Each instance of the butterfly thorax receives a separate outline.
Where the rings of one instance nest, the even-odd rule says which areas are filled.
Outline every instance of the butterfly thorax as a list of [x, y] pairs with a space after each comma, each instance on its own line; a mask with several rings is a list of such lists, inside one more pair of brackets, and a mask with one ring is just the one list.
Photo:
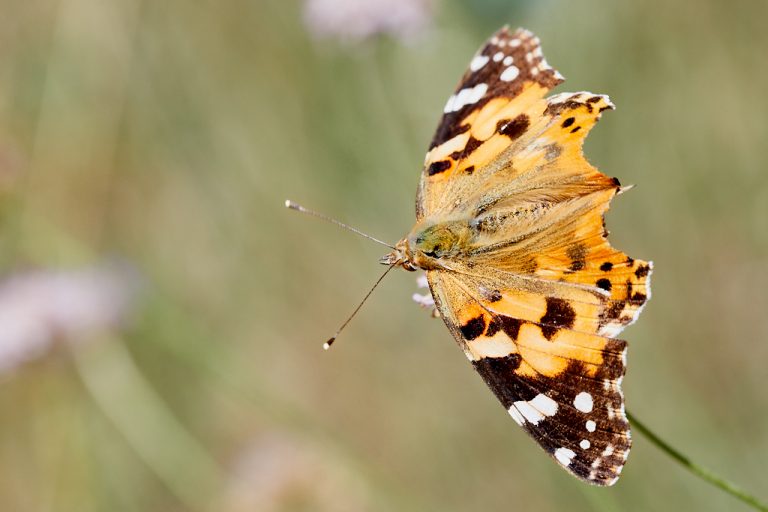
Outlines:
[[469, 246], [470, 241], [475, 233], [471, 226], [469, 221], [461, 220], [438, 222], [432, 222], [426, 220], [416, 224], [410, 234], [397, 243], [394, 251], [381, 259], [381, 263], [390, 265], [395, 264], [412, 271], [417, 269], [428, 270], [437, 270], [445, 268], [443, 261], [447, 259], [454, 258], [464, 253]]

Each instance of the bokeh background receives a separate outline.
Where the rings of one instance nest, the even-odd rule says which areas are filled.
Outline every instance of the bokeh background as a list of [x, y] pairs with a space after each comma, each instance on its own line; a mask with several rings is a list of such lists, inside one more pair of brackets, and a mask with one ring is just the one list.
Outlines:
[[768, 103], [767, 2], [665, 2], [438, 0], [181, 1], [5, 0], [0, 2], [0, 485], [0, 511], [452, 511], [483, 510], [590, 511], [747, 510], [744, 506], [695, 479], [638, 435], [620, 483], [609, 490], [588, 487], [564, 473], [515, 426], [469, 366], [442, 324], [411, 302], [416, 275], [399, 272], [388, 277], [330, 352], [320, 345], [338, 327], [382, 269], [376, 262], [382, 247], [282, 207], [287, 197], [395, 242], [414, 222], [413, 201], [423, 155], [446, 99], [480, 42], [503, 23], [530, 28], [541, 37], [548, 60], [569, 79], [560, 89], [609, 93], [619, 109], [606, 115], [587, 141], [586, 153], [600, 169], [638, 187], [615, 201], [607, 219], [614, 245], [639, 258], [655, 260], [654, 295], [639, 323], [624, 332], [631, 344], [625, 390], [630, 410], [683, 452], [765, 498], [768, 494], [768, 396], [766, 386], [768, 351]]

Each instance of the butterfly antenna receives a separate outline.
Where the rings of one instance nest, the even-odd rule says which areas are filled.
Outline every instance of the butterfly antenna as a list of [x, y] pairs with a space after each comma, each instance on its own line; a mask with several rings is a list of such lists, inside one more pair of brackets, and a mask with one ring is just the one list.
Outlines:
[[339, 328], [332, 337], [329, 338], [323, 345], [324, 350], [328, 350], [338, 337], [341, 331], [345, 328], [358, 312], [366, 301], [388, 273], [397, 265], [392, 263], [378, 279], [353, 312]]
[[395, 247], [363, 232], [355, 228], [345, 224], [333, 218], [308, 209], [290, 200], [286, 200], [285, 205], [287, 208], [316, 217], [339, 226], [380, 244], [395, 250]]

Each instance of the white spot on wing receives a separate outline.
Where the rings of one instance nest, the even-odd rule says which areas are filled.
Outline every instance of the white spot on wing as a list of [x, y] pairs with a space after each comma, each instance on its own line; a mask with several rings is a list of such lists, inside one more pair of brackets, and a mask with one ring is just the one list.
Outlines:
[[500, 78], [503, 81], [511, 81], [515, 79], [519, 74], [519, 69], [514, 65], [510, 65], [501, 73]]
[[588, 420], [586, 423], [586, 427], [587, 431], [592, 432], [594, 432], [596, 429], [596, 425], [595, 421], [591, 420]]
[[539, 394], [530, 401], [516, 401], [513, 405], [522, 415], [528, 421], [536, 425], [543, 420], [545, 416], [554, 416], [557, 412], [558, 407], [556, 402], [549, 397], [543, 394]]
[[575, 398], [573, 403], [574, 403], [575, 408], [582, 412], [587, 413], [591, 412], [593, 408], [593, 400], [592, 395], [586, 392], [580, 392]]
[[485, 83], [480, 83], [473, 87], [461, 89], [460, 91], [450, 97], [444, 108], [444, 113], [449, 113], [461, 110], [464, 106], [473, 104], [480, 100], [484, 96], [489, 86]]
[[467, 99], [466, 104], [471, 104], [475, 103], [480, 100], [484, 96], [488, 88], [488, 84], [482, 83], [477, 85], [472, 89], [472, 93]]
[[504, 56], [504, 53], [500, 51], [493, 55], [493, 60], [494, 62], [498, 62], [502, 60]]
[[575, 456], [575, 452], [566, 448], [562, 447], [555, 450], [554, 455], [558, 462], [565, 466], [569, 466], [571, 462], [573, 457]]
[[532, 406], [526, 401], [517, 401], [512, 405], [524, 416], [526, 420], [535, 425], [538, 425], [539, 422], [544, 419], [543, 414]]
[[606, 337], [615, 338], [623, 330], [625, 326], [617, 323], [612, 323], [606, 325], [600, 332], [599, 334]]
[[456, 99], [456, 95], [451, 95], [447, 101], [445, 106], [444, 109], [444, 113], [449, 113], [453, 111], [454, 110], [453, 106]]
[[509, 337], [504, 335], [503, 331], [500, 331], [501, 334], [498, 333], [492, 337], [485, 337], [479, 338], [473, 341], [471, 350], [478, 356], [482, 358], [490, 358], [505, 357], [516, 352], [516, 347]]
[[506, 67], [507, 66], [511, 65], [513, 61], [513, 57], [512, 56], [508, 56], [503, 59], [503, 63]]
[[585, 450], [589, 449], [591, 445], [590, 441], [586, 439], [583, 439], [579, 444], [580, 447]]
[[477, 71], [487, 64], [489, 57], [485, 55], [476, 55], [472, 60], [470, 64], [470, 69], [473, 71]]
[[453, 109], [455, 110], [459, 110], [466, 104], [469, 97], [473, 94], [474, 88], [464, 88], [459, 91], [456, 95], [454, 102]]
[[546, 416], [554, 416], [557, 412], [558, 406], [556, 401], [549, 397], [543, 394], [539, 394], [534, 398], [529, 403], [543, 414]]
[[508, 410], [508, 412], [515, 422], [522, 426], [524, 424], [525, 420], [525, 419], [518, 409], [513, 404]]

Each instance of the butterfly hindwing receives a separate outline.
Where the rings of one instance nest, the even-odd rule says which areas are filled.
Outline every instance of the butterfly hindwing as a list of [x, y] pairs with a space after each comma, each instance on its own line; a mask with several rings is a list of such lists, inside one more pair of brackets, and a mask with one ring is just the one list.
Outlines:
[[621, 471], [631, 444], [620, 384], [625, 371], [626, 342], [588, 333], [589, 325], [579, 325], [577, 311], [585, 311], [578, 299], [596, 306], [600, 302], [587, 291], [555, 285], [541, 291], [523, 291], [519, 288], [499, 289], [501, 282], [459, 274], [431, 272], [428, 277], [437, 305], [446, 324], [462, 346], [471, 363], [514, 420], [521, 426], [561, 465], [579, 477], [594, 484], [607, 485], [614, 483]]

